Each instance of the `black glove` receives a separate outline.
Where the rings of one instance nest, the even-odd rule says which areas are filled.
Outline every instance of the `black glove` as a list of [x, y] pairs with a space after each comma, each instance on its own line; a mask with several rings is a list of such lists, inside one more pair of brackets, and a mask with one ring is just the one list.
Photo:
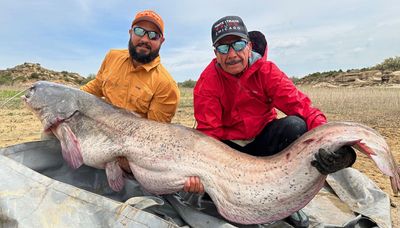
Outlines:
[[349, 146], [344, 146], [334, 152], [330, 152], [324, 149], [319, 149], [318, 153], [315, 154], [315, 160], [311, 161], [311, 165], [317, 168], [317, 169], [321, 174], [326, 175], [333, 173], [342, 169], [353, 165], [356, 159], [356, 154], [353, 148]]

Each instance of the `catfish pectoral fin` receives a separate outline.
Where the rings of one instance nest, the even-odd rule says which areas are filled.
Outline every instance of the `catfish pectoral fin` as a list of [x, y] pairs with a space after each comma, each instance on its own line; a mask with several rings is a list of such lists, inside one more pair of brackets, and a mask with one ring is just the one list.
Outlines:
[[125, 184], [125, 182], [123, 176], [123, 171], [116, 160], [114, 161], [113, 161], [106, 163], [105, 168], [106, 173], [108, 182], [110, 186], [114, 191], [118, 192], [122, 190]]
[[83, 163], [83, 159], [78, 139], [77, 138], [68, 125], [64, 123], [62, 123], [57, 126], [53, 128], [52, 129], [53, 132], [60, 141], [62, 149], [62, 155], [64, 159], [71, 168], [76, 169], [80, 167]]

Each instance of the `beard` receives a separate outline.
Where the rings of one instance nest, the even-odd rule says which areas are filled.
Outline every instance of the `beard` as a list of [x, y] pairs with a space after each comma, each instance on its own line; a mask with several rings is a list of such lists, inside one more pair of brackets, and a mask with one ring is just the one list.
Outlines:
[[[138, 43], [136, 46], [132, 44], [131, 38], [129, 41], [128, 47], [129, 53], [131, 58], [140, 63], [144, 64], [148, 63], [152, 61], [158, 56], [159, 56], [159, 52], [160, 48], [156, 49], [157, 50], [152, 51], [151, 46], [143, 42]], [[151, 52], [147, 54], [143, 53], [140, 53], [136, 51], [136, 48], [140, 46], [145, 47], [149, 49], [150, 51]]]

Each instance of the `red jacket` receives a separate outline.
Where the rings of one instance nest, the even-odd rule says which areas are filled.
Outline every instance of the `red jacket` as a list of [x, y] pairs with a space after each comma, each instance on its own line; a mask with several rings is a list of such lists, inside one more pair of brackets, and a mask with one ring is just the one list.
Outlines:
[[198, 124], [197, 129], [208, 135], [216, 138], [220, 140], [242, 140], [251, 139], [258, 135], [268, 123], [277, 118], [276, 108], [288, 115], [295, 115], [304, 119], [309, 130], [327, 122], [324, 114], [316, 108], [312, 107], [310, 99], [303, 93], [297, 89], [290, 79], [273, 63], [263, 58], [259, 58], [250, 66], [243, 73], [239, 78], [233, 76], [223, 71], [217, 64], [216, 58], [213, 60], [202, 73], [194, 89], [194, 115]]

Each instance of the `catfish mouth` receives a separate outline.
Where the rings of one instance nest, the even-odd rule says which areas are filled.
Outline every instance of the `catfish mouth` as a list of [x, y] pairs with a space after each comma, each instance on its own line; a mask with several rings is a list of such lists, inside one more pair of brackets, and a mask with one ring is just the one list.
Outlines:
[[36, 108], [32, 106], [30, 102], [33, 95], [35, 91], [35, 87], [34, 85], [30, 87], [22, 97], [21, 95], [21, 98], [25, 105], [32, 109], [32, 110], [36, 110], [36, 111], [40, 109], [38, 108]]
[[27, 107], [33, 110], [37, 110], [39, 109], [35, 109], [30, 105], [29, 101], [29, 99], [30, 98], [26, 97], [26, 95], [23, 95], [22, 97], [21, 95], [21, 99], [25, 105]]

